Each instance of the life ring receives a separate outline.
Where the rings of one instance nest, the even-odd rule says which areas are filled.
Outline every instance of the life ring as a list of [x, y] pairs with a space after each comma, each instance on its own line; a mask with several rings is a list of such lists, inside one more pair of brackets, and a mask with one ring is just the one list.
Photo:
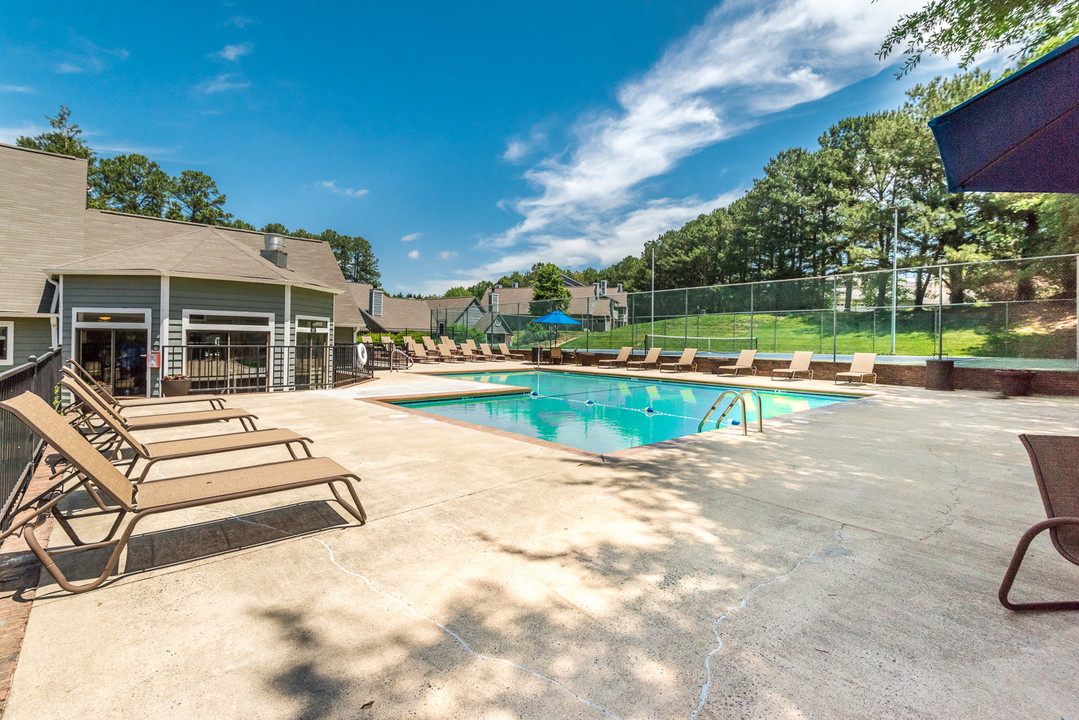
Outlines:
[[358, 364], [362, 366], [366, 366], [367, 362], [367, 351], [365, 345], [361, 344], [357, 344], [357, 352]]

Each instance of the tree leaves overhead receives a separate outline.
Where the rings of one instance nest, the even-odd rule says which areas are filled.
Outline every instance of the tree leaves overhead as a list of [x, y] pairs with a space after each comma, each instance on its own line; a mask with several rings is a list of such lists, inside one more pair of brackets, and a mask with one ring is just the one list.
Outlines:
[[91, 159], [94, 154], [88, 145], [80, 137], [82, 132], [79, 126], [68, 123], [71, 112], [66, 106], [61, 105], [59, 113], [55, 118], [46, 116], [49, 121], [53, 131], [40, 134], [34, 137], [21, 136], [16, 139], [16, 146], [72, 156], [84, 159]]
[[1011, 57], [1020, 61], [1044, 54], [1076, 35], [1079, 30], [1079, 4], [1072, 0], [930, 0], [922, 9], [903, 16], [891, 30], [876, 56], [883, 60], [898, 50], [906, 57], [898, 75], [905, 75], [917, 66], [925, 53], [959, 58], [961, 68], [966, 69], [972, 64], [976, 55], [987, 50], [998, 51], [1013, 46], [1016, 50]]
[[90, 207], [114, 210], [127, 213], [163, 217], [174, 188], [174, 180], [154, 162], [141, 155], [132, 154], [99, 159], [91, 164], [88, 178], [92, 191], [88, 201]]

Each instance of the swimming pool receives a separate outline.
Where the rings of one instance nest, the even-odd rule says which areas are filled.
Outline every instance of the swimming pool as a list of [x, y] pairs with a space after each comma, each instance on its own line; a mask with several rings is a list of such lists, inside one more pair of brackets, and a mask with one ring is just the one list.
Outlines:
[[[555, 371], [453, 373], [450, 377], [494, 384], [529, 388], [532, 392], [519, 394], [393, 403], [433, 414], [561, 444], [599, 454], [645, 445], [697, 433], [700, 420], [724, 390], [741, 388], [641, 378], [614, 377]], [[854, 399], [846, 395], [828, 395], [757, 389], [761, 397], [764, 419]], [[756, 408], [747, 400], [747, 421], [752, 428], [756, 423]], [[742, 414], [733, 412], [722, 426], [729, 427], [732, 421], [740, 422]], [[704, 429], [714, 429], [718, 411]]]

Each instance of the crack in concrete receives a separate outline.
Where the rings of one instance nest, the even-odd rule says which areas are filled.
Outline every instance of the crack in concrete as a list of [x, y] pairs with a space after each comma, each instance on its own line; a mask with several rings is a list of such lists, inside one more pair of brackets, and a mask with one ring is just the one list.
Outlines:
[[959, 491], [965, 484], [965, 480], [962, 476], [960, 466], [938, 453], [938, 449], [928, 445], [927, 450], [930, 455], [940, 462], [951, 467], [954, 475], [958, 478], [949, 490], [952, 499], [946, 504], [940, 514], [944, 516], [944, 520], [934, 529], [930, 531], [918, 540], [923, 542], [938, 535], [952, 525], [956, 519], [953, 510], [960, 504]]
[[817, 548], [801, 559], [788, 571], [759, 584], [751, 589], [744, 595], [739, 603], [729, 607], [725, 613], [717, 618], [712, 624], [712, 631], [718, 643], [716, 647], [705, 656], [706, 680], [702, 686], [698, 704], [691, 714], [690, 719], [694, 720], [707, 701], [712, 679], [712, 674], [710, 664], [711, 658], [723, 648], [723, 642], [718, 630], [719, 623], [727, 618], [734, 611], [746, 607], [750, 598], [755, 592], [776, 582], [790, 575], [799, 569], [803, 563], [813, 558], [822, 548]]
[[[578, 701], [595, 709], [614, 720], [621, 720], [621, 718], [605, 708], [575, 693], [559, 681], [510, 660], [491, 656], [477, 652], [457, 633], [430, 617], [424, 614], [400, 598], [376, 588], [367, 577], [346, 568], [337, 561], [333, 548], [319, 537], [309, 537], [309, 539], [320, 544], [328, 551], [330, 562], [345, 574], [363, 581], [369, 590], [398, 604], [419, 618], [437, 627], [450, 636], [467, 652], [480, 660], [504, 664], [527, 673], [538, 679], [553, 685]], [[198, 509], [205, 511], [226, 514], [241, 522], [264, 527], [280, 533], [285, 537], [296, 537], [274, 526], [245, 519], [227, 510], [203, 507]]]

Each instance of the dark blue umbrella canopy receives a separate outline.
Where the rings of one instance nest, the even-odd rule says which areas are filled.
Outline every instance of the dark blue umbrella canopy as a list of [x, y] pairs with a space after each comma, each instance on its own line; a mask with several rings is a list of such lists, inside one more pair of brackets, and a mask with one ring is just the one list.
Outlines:
[[994, 85], [961, 105], [929, 121], [945, 168], [949, 192], [984, 191], [1079, 193], [1079, 40], [1078, 36], [1067, 43]]
[[555, 310], [533, 321], [543, 324], [580, 325], [580, 322], [568, 316], [560, 310]]

